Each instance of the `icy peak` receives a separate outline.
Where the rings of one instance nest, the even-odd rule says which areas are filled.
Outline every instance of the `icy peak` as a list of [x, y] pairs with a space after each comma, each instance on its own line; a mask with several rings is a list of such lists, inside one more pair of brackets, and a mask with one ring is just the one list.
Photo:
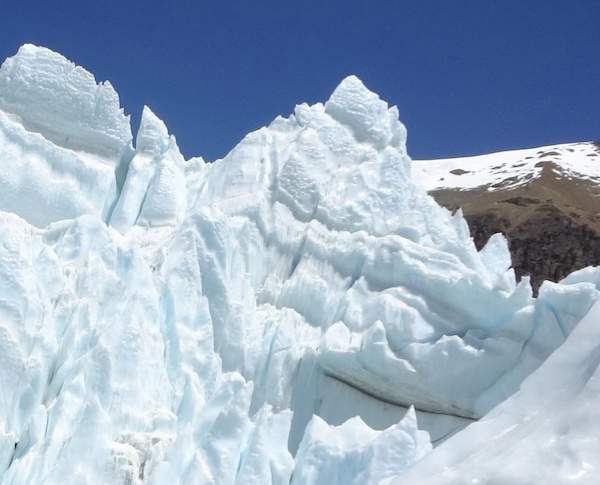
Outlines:
[[376, 94], [368, 89], [358, 77], [352, 75], [345, 78], [334, 91], [325, 106], [325, 111], [334, 118], [352, 129], [357, 140], [371, 143], [377, 148], [382, 148], [389, 144], [405, 150], [406, 136], [406, 130], [403, 124], [398, 120], [398, 111], [396, 107], [391, 107]]
[[61, 55], [46, 48], [25, 43], [14, 56], [7, 59], [0, 68], [0, 110], [16, 115], [28, 130], [42, 134], [46, 138], [59, 146], [86, 151], [102, 155], [113, 160], [117, 159], [131, 143], [132, 137], [129, 119], [120, 107], [118, 95], [109, 82], [97, 84], [93, 75], [83, 68], [76, 65]]
[[144, 106], [141, 119], [139, 130], [136, 137], [136, 150], [139, 152], [146, 152], [157, 155], [165, 151], [169, 143], [169, 136], [167, 128], [163, 121], [156, 116], [148, 106]]
[[318, 416], [314, 416], [307, 428], [296, 457], [297, 467], [291, 483], [295, 485], [311, 484], [322, 485], [337, 483], [349, 485], [379, 484], [398, 476], [428, 453], [431, 449], [428, 432], [418, 431], [416, 414], [412, 406], [400, 422], [384, 431], [373, 430], [358, 416], [350, 419], [339, 426], [331, 426]]

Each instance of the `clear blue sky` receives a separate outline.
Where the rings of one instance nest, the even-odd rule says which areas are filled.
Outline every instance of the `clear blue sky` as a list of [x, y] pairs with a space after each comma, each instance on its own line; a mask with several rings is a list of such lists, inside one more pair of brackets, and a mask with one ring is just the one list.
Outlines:
[[409, 134], [409, 150], [413, 158], [443, 157], [562, 142], [600, 139], [600, 0], [494, 0], [284, 1], [237, 1], [205, 2], [200, 0], [146, 1], [24, 1], [3, 3], [0, 33], [0, 58], [12, 55], [23, 42], [49, 46], [92, 71], [99, 80], [109, 79], [120, 93], [122, 103], [137, 125], [143, 104], [148, 104], [175, 134], [185, 156], [202, 155], [210, 161], [227, 153], [247, 132], [264, 126], [278, 114], [289, 114], [296, 103], [324, 101], [339, 81], [348, 74], [355, 74], [390, 103], [398, 105]]

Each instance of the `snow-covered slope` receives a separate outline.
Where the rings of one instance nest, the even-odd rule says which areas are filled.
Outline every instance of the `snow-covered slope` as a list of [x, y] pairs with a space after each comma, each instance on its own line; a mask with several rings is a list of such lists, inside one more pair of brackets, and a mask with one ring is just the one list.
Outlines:
[[429, 191], [448, 189], [469, 190], [480, 188], [485, 188], [490, 191], [505, 190], [525, 185], [542, 176], [544, 167], [549, 165], [558, 174], [566, 178], [590, 181], [596, 184], [600, 183], [600, 149], [597, 143], [582, 142], [500, 152], [476, 156], [431, 160], [413, 161], [413, 177]]
[[146, 107], [134, 147], [117, 98], [108, 84], [96, 86], [93, 76], [46, 49], [26, 45], [0, 68], [1, 178], [12, 197], [0, 195], [0, 388], [0, 479], [2, 484], [72, 483], [85, 484], [364, 484], [395, 480], [436, 445], [506, 399], [565, 339], [600, 296], [595, 272], [543, 287], [535, 300], [526, 278], [517, 285], [505, 239], [496, 235], [478, 252], [463, 218], [439, 206], [413, 178], [397, 108], [389, 106], [354, 77], [344, 79], [325, 104], [296, 106], [294, 112], [247, 136], [223, 159], [206, 165], [200, 157], [185, 161], [164, 124]]

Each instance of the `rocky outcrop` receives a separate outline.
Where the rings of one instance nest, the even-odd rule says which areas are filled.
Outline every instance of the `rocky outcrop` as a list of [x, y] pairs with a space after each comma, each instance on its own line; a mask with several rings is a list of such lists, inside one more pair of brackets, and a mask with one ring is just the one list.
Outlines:
[[[548, 161], [541, 160], [537, 165], [541, 172], [523, 184], [505, 184], [509, 188], [485, 186], [463, 190], [451, 187], [435, 189], [429, 192], [437, 201], [451, 210], [461, 207], [469, 224], [477, 248], [482, 248], [492, 234], [500, 232], [507, 236], [513, 260], [513, 266], [518, 277], [530, 275], [535, 294], [544, 280], [557, 281], [573, 271], [591, 265], [600, 265], [600, 181], [587, 177], [579, 177], [571, 171], [566, 173], [558, 160]], [[600, 144], [595, 143], [590, 145], [600, 154]]]
[[477, 248], [483, 247], [491, 235], [498, 232], [505, 234], [508, 238], [515, 271], [519, 279], [524, 275], [530, 275], [535, 293], [544, 280], [558, 281], [573, 271], [587, 266], [600, 264], [600, 234], [586, 224], [579, 224], [575, 218], [562, 212], [551, 204], [540, 204], [531, 217], [520, 223], [513, 225], [511, 220], [494, 211], [470, 214], [466, 216]]

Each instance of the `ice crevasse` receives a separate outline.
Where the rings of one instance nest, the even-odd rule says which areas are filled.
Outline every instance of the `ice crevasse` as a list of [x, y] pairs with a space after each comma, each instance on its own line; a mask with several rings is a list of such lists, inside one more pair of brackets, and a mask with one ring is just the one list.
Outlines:
[[[412, 175], [405, 130], [396, 107], [390, 107], [353, 75], [343, 80], [325, 104], [295, 106], [294, 113], [248, 135], [225, 158], [207, 164], [200, 158], [185, 160], [163, 122], [145, 107], [135, 141], [114, 89], [51, 50], [26, 44], [0, 67], [0, 390], [0, 484], [349, 484], [394, 483], [427, 468], [457, 471], [447, 479], [463, 484], [458, 464], [479, 450], [455, 444], [498, 431], [486, 423], [517, 399], [534, 415], [534, 399], [518, 397], [553, 372], [546, 369], [563, 354], [569, 356], [569, 336], [583, 318], [593, 319], [600, 290], [600, 277], [593, 267], [574, 274], [558, 284], [546, 282], [535, 299], [526, 278], [517, 285], [505, 239], [498, 234], [478, 253], [460, 211], [454, 214], [437, 205]], [[574, 445], [574, 465], [565, 472], [565, 480], [589, 478], [600, 464]], [[595, 373], [578, 360], [563, 358], [581, 384], [570, 390], [585, 400]], [[556, 437], [531, 426], [513, 439], [532, 448]], [[478, 451], [489, 464], [478, 469], [480, 483], [493, 483], [499, 453]], [[597, 355], [592, 341], [581, 352]], [[548, 412], [563, 405], [549, 398]]]

